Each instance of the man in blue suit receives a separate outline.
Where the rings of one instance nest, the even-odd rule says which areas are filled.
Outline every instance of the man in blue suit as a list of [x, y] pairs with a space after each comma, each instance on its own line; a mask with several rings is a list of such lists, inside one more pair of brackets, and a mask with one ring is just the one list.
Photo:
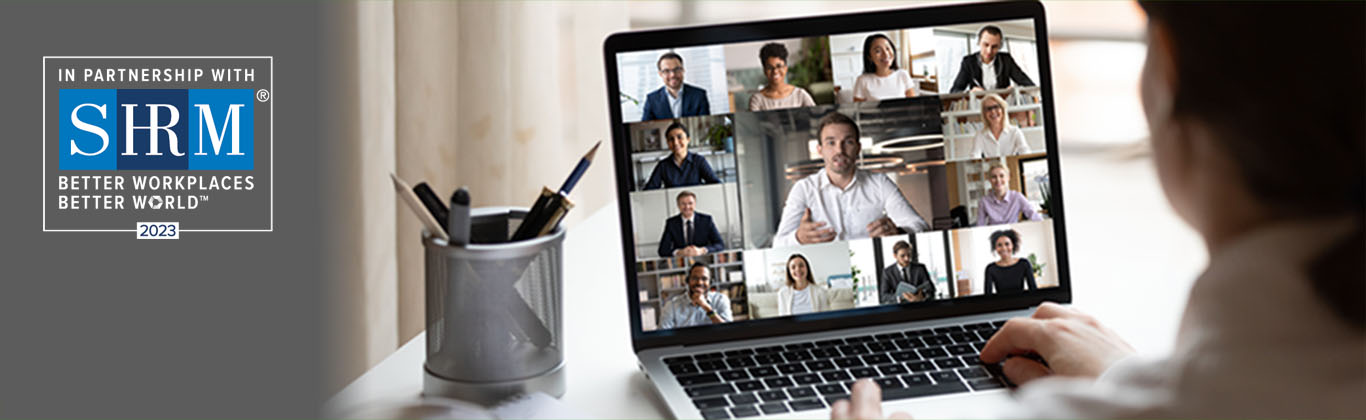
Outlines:
[[659, 244], [658, 252], [660, 257], [681, 256], [698, 256], [724, 249], [724, 244], [720, 234], [709, 215], [695, 212], [696, 198], [695, 194], [689, 191], [684, 191], [678, 194], [676, 200], [680, 213], [667, 219], [665, 228]]
[[703, 115], [709, 115], [710, 109], [706, 91], [698, 87], [690, 85], [684, 83], [684, 70], [682, 57], [675, 53], [669, 52], [662, 55], [657, 62], [657, 68], [665, 86], [647, 95], [642, 114], [641, 121], [645, 121]]

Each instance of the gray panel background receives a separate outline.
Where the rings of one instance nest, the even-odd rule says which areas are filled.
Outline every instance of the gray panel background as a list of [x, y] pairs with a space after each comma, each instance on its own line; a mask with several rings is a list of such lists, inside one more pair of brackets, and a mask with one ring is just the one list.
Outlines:
[[[300, 3], [22, 4], [0, 2], [0, 93], [0, 120], [7, 149], [0, 156], [0, 179], [3, 183], [4, 256], [0, 268], [0, 417], [125, 417], [299, 418], [317, 416], [322, 359], [322, 253], [327, 215], [319, 205], [330, 197], [320, 178], [326, 154], [318, 132], [332, 119], [319, 105], [328, 103], [319, 88], [332, 73], [322, 65], [321, 25], [332, 6]], [[41, 71], [43, 55], [242, 55], [275, 57], [275, 233], [191, 233], [178, 240], [135, 240], [132, 233], [42, 233], [41, 228]]]
[[[179, 222], [180, 230], [271, 230], [271, 125], [273, 98], [265, 102], [253, 101], [254, 131], [253, 170], [58, 170], [60, 139], [58, 135], [60, 124], [58, 90], [63, 89], [229, 89], [271, 90], [271, 60], [267, 58], [164, 59], [160, 58], [51, 58], [46, 59], [46, 155], [46, 228], [54, 230], [71, 229], [133, 229], [137, 222]], [[199, 82], [84, 82], [82, 71], [88, 68], [94, 69], [147, 68], [201, 68], [205, 73]], [[250, 190], [168, 190], [134, 189], [134, 176], [195, 176], [207, 183], [209, 177], [252, 176], [254, 187]], [[58, 195], [124, 195], [125, 209], [95, 209], [61, 210], [58, 205]], [[58, 176], [118, 176], [124, 178], [125, 190], [57, 190]], [[196, 209], [135, 209], [132, 198], [136, 195], [207, 196], [209, 200], [200, 201]], [[214, 68], [250, 68], [255, 70], [253, 82], [213, 82], [209, 71]], [[76, 81], [56, 81], [56, 73], [61, 67], [76, 70]], [[186, 154], [198, 150], [192, 134]], [[115, 137], [111, 136], [111, 145], [116, 144]], [[192, 114], [181, 118], [194, 118]]]

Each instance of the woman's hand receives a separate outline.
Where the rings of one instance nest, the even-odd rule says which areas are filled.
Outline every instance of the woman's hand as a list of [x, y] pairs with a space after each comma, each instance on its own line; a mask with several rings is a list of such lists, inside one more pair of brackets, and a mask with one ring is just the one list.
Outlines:
[[[1004, 361], [1002, 368], [1006, 376], [1016, 384], [1022, 384], [1037, 378], [1053, 374], [1073, 377], [1096, 378], [1115, 362], [1133, 353], [1133, 348], [1111, 330], [1098, 323], [1094, 318], [1079, 311], [1046, 301], [1035, 312], [1032, 317], [1011, 319], [987, 342], [980, 354], [982, 362], [988, 364]], [[1029, 358], [1007, 356], [1028, 355], [1039, 355], [1048, 366]]]
[[[849, 400], [838, 400], [831, 407], [831, 420], [872, 419], [884, 419], [881, 408], [881, 391], [879, 386], [871, 380], [864, 378], [854, 383]], [[911, 419], [910, 415], [902, 410], [892, 414], [889, 418], [896, 419]]]

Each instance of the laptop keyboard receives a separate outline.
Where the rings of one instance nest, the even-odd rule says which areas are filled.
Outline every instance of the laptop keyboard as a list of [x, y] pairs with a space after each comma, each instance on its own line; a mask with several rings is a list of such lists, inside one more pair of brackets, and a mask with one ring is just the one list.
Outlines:
[[839, 399], [846, 399], [855, 380], [869, 377], [881, 386], [883, 401], [1002, 388], [1008, 385], [997, 365], [983, 365], [977, 356], [985, 343], [1006, 321], [1002, 320], [917, 330], [833, 339], [670, 357], [663, 360], [705, 419], [718, 419], [825, 409]]

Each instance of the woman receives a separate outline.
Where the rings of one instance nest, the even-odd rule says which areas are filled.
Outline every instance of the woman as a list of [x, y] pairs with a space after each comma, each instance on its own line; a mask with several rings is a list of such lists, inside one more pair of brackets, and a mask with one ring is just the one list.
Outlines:
[[[1022, 387], [1015, 394], [1018, 405], [998, 415], [1025, 418], [1167, 418], [1366, 418], [1366, 357], [1366, 284], [1362, 256], [1366, 254], [1366, 131], [1361, 121], [1366, 105], [1356, 93], [1366, 91], [1365, 4], [1252, 3], [1235, 6], [1187, 2], [1141, 2], [1148, 15], [1148, 48], [1140, 88], [1158, 180], [1176, 214], [1204, 237], [1210, 263], [1192, 287], [1171, 354], [1152, 358], [1129, 357], [1134, 351], [1114, 333], [1080, 311], [1052, 304], [1041, 305], [1032, 317], [1012, 319], [984, 346], [979, 358], [986, 363], [1003, 362], [1003, 372]], [[832, 406], [833, 418], [881, 418], [877, 385], [864, 381], [853, 388], [854, 405], [841, 401]], [[1246, 89], [1250, 85], [1269, 79], [1330, 81], [1336, 95], [1308, 89]], [[1276, 58], [1297, 66], [1266, 66], [1263, 51], [1285, 52]], [[1230, 47], [1219, 34], [1238, 34], [1240, 47]], [[1047, 364], [1011, 355], [1035, 354]], [[1245, 69], [1234, 74], [1217, 69]], [[1313, 103], [1312, 107], [1279, 105]]]
[[674, 121], [665, 130], [667, 146], [670, 150], [671, 154], [657, 163], [643, 188], [645, 190], [721, 183], [720, 179], [716, 175], [707, 160], [702, 155], [688, 151], [690, 140], [686, 127], [680, 121]]
[[1009, 123], [1006, 113], [1006, 101], [997, 94], [988, 94], [981, 101], [981, 115], [983, 122], [983, 128], [975, 136], [969, 158], [988, 158], [1018, 155], [1030, 153], [1029, 147], [1022, 131], [1017, 127]]
[[786, 285], [778, 291], [778, 316], [794, 315], [823, 311], [829, 308], [829, 297], [826, 290], [815, 282], [807, 260], [802, 254], [792, 254], [787, 261], [786, 280]]
[[761, 48], [759, 54], [761, 63], [767, 83], [759, 93], [750, 97], [748, 109], [752, 111], [815, 106], [814, 100], [806, 90], [786, 82], [788, 52], [785, 46], [779, 43], [768, 43]]
[[1033, 267], [1027, 259], [1016, 258], [1020, 239], [1018, 233], [1012, 229], [994, 231], [989, 238], [999, 259], [987, 265], [984, 276], [984, 295], [1020, 293], [1027, 289], [1032, 290], [1038, 289], [1033, 274]]
[[858, 76], [855, 81], [853, 98], [855, 102], [912, 97], [918, 94], [914, 82], [908, 73], [896, 64], [896, 49], [889, 38], [882, 34], [874, 34], [866, 37], [863, 48], [863, 73]]
[[1034, 205], [1022, 193], [1008, 189], [1009, 171], [1003, 165], [995, 164], [989, 168], [987, 179], [991, 187], [989, 193], [979, 199], [976, 226], [987, 226], [991, 225], [1015, 223], [1019, 221], [1021, 213], [1029, 220], [1035, 221], [1042, 220], [1042, 215], [1035, 209]]

